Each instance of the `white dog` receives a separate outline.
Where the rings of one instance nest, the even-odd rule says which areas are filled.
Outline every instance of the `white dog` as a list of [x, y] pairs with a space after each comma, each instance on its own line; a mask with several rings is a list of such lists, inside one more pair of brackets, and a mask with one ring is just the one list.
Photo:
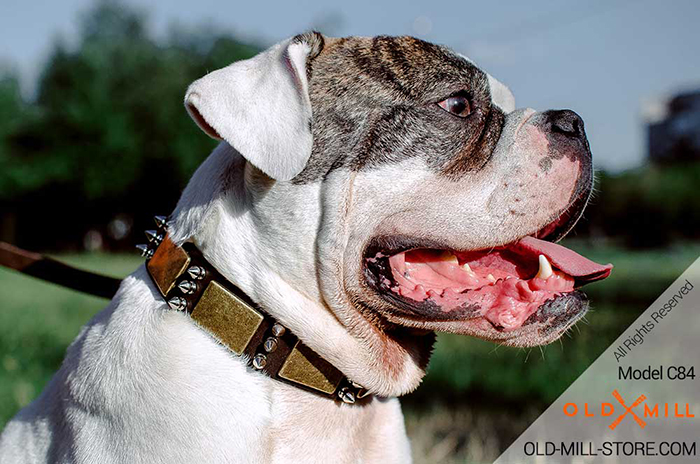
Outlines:
[[184, 100], [190, 115], [208, 135], [223, 141], [195, 173], [168, 222], [166, 242], [179, 251], [182, 244], [220, 273], [221, 286], [239, 289], [262, 316], [295, 337], [346, 379], [333, 379], [329, 392], [314, 392], [265, 370], [265, 356], [253, 362], [251, 352], [267, 353], [269, 364], [275, 364], [274, 347], [248, 343], [245, 353], [225, 341], [241, 327], [231, 318], [209, 331], [186, 298], [194, 281], [164, 290], [144, 265], [124, 280], [112, 302], [84, 327], [68, 350], [63, 365], [40, 396], [9, 423], [0, 438], [0, 462], [143, 463], [406, 463], [412, 460], [397, 396], [415, 390], [425, 373], [436, 331], [462, 333], [522, 347], [554, 341], [587, 311], [585, 296], [574, 289], [579, 283], [605, 277], [610, 270], [544, 239], [557, 240], [573, 227], [588, 199], [592, 182], [591, 158], [581, 119], [572, 111], [515, 110], [511, 91], [466, 59], [448, 49], [408, 37], [334, 39], [310, 32], [281, 43], [255, 57], [211, 73], [191, 85]]

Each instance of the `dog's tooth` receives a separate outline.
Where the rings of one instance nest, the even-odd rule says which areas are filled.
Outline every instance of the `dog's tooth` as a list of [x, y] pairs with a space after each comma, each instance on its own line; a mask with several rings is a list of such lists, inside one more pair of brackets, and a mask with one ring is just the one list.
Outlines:
[[543, 255], [539, 255], [539, 269], [536, 277], [544, 280], [548, 279], [553, 273], [551, 265], [547, 258]]
[[458, 260], [456, 256], [451, 252], [447, 251], [444, 251], [440, 256], [440, 260], [443, 261], [450, 262], [456, 264], [458, 264]]
[[470, 273], [472, 273], [473, 272], [468, 263], [465, 263], [460, 266], [464, 269], [464, 270]]
[[496, 282], [496, 278], [491, 274], [490, 273], [487, 275], [487, 279], [491, 282], [494, 283]]

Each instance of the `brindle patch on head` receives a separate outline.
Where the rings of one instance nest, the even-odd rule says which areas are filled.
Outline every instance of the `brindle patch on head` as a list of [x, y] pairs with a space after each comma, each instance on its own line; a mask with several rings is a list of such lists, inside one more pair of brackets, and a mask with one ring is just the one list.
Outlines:
[[[310, 97], [313, 111], [313, 151], [306, 168], [293, 181], [301, 184], [321, 180], [332, 171], [339, 168], [359, 170], [402, 161], [412, 157], [421, 157], [431, 170], [451, 178], [457, 178], [467, 172], [478, 170], [488, 161], [500, 135], [505, 119], [503, 112], [492, 104], [487, 75], [471, 63], [443, 47], [409, 37], [382, 37], [371, 38], [326, 39], [324, 49], [308, 63]], [[468, 96], [472, 110], [467, 118], [459, 118], [443, 110], [436, 103], [456, 94]]]
[[[325, 39], [323, 35], [315, 31], [310, 31], [296, 36], [292, 38], [291, 43], [304, 43], [308, 45], [310, 49], [306, 59], [310, 62], [318, 56], [325, 46]], [[307, 66], [307, 80], [311, 80], [311, 66]], [[309, 123], [309, 127], [311, 130], [311, 120]]]

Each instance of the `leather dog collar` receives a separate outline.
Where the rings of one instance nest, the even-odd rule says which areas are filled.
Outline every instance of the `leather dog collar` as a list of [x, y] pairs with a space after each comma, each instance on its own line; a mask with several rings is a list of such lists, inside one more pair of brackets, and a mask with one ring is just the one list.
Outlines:
[[166, 228], [166, 217], [156, 216], [157, 230], [146, 231], [150, 244], [137, 246], [147, 259], [146, 267], [153, 281], [170, 308], [188, 314], [197, 325], [234, 353], [247, 358], [249, 366], [273, 378], [312, 392], [351, 404], [370, 395], [365, 389], [346, 378], [341, 371], [315, 353], [286, 328], [252, 301], [244, 292], [221, 275], [191, 242], [178, 246], [169, 238]]

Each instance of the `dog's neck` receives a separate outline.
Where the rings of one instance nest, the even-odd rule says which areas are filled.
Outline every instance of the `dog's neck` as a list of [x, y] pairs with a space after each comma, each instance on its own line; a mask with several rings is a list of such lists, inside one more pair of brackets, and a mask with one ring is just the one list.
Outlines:
[[217, 271], [191, 242], [179, 246], [174, 244], [167, 232], [167, 224], [158, 219], [159, 229], [151, 234], [151, 244], [147, 253], [147, 270], [162, 297], [166, 300], [171, 309], [187, 313], [196, 324], [235, 354], [247, 360], [249, 366], [274, 378], [300, 388], [309, 390], [328, 398], [354, 405], [358, 399], [367, 402], [368, 392], [360, 386], [349, 381], [342, 372], [320, 357], [262, 308], [250, 300], [248, 296]]
[[[349, 379], [364, 386], [372, 393], [382, 396], [397, 396], [415, 388], [424, 374], [402, 349], [364, 318], [361, 327], [348, 327], [324, 299], [319, 272], [319, 264], [315, 260], [323, 191], [320, 183], [304, 185], [278, 185], [250, 165], [228, 144], [222, 143], [198, 169], [185, 190], [172, 216], [171, 235], [176, 244], [192, 241], [216, 269], [294, 333], [312, 349], [343, 372]], [[389, 371], [383, 369], [387, 358], [396, 360]]]

